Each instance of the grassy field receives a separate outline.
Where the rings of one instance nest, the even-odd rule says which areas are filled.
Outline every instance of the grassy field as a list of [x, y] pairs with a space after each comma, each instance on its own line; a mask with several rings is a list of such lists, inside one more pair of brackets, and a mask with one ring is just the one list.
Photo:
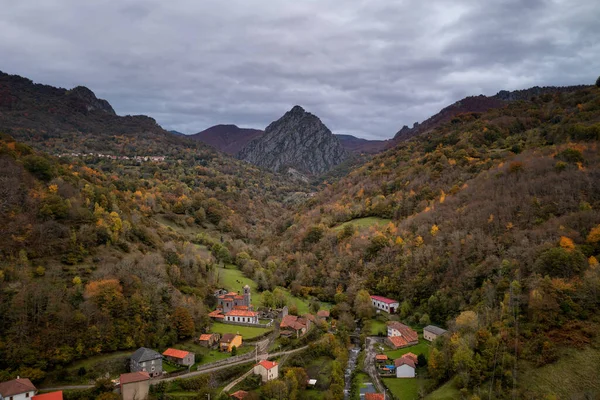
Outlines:
[[455, 387], [454, 382], [451, 380], [440, 387], [425, 397], [426, 400], [453, 400], [461, 397], [459, 390]]
[[377, 320], [370, 320], [366, 322], [363, 330], [370, 336], [377, 336], [381, 331], [385, 336], [387, 333], [387, 326], [385, 322]]
[[423, 381], [421, 380], [409, 378], [382, 378], [382, 380], [385, 385], [398, 399], [407, 400], [412, 400], [420, 398], [418, 394]]
[[237, 325], [227, 324], [216, 322], [211, 326], [211, 332], [223, 334], [228, 333], [238, 333], [242, 336], [244, 340], [249, 340], [265, 334], [273, 329], [262, 328], [258, 327], [252, 327]]
[[[262, 298], [262, 293], [258, 292], [257, 286], [256, 282], [251, 279], [244, 276], [242, 272], [233, 264], [228, 264], [223, 268], [218, 268], [218, 279], [221, 285], [226, 289], [233, 291], [242, 292], [242, 288], [246, 285], [250, 286], [252, 293], [252, 302], [255, 307], [259, 307], [263, 305]], [[281, 288], [286, 294], [288, 307], [295, 304], [300, 314], [304, 314], [309, 312], [309, 306], [308, 301], [292, 296], [290, 292], [286, 289]], [[322, 308], [328, 308], [325, 303]]]
[[364, 218], [360, 218], [349, 221], [336, 226], [331, 229], [335, 231], [338, 231], [344, 228], [344, 226], [351, 224], [355, 226], [355, 228], [360, 229], [367, 228], [376, 225], [380, 227], [384, 227], [391, 222], [391, 220], [377, 217], [366, 217]]
[[393, 360], [399, 358], [403, 355], [407, 353], [411, 352], [417, 355], [424, 354], [427, 358], [429, 355], [430, 347], [428, 342], [421, 338], [420, 338], [418, 344], [413, 346], [408, 347], [395, 350], [388, 350], [384, 352], [389, 358]]
[[[99, 355], [76, 361], [66, 368], [67, 373], [62, 376], [59, 380], [55, 381], [48, 379], [44, 382], [44, 386], [54, 386], [58, 383], [81, 384], [85, 384], [99, 376], [104, 376], [107, 372], [111, 378], [116, 378], [122, 373], [127, 372], [127, 360], [134, 351], [122, 351]], [[78, 372], [83, 367], [86, 371], [86, 376], [79, 376]]]
[[526, 389], [539, 396], [549, 398], [553, 395], [560, 399], [575, 398], [600, 398], [600, 350], [597, 345], [580, 350], [569, 348], [562, 350], [558, 362], [537, 368], [524, 364], [519, 367], [523, 370], [520, 374], [519, 384], [521, 388]]

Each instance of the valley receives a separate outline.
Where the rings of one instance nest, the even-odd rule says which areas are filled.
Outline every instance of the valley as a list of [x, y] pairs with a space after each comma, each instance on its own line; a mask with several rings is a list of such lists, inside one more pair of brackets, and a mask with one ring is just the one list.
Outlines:
[[[355, 159], [318, 117], [297, 106], [259, 133], [236, 130], [236, 141], [220, 137], [219, 129], [208, 132], [220, 145], [212, 148], [195, 139], [165, 131], [149, 117], [118, 116], [109, 104], [84, 88], [68, 90], [35, 84], [24, 77], [0, 74], [0, 360], [0, 383], [25, 376], [40, 390], [62, 390], [66, 399], [111, 398], [117, 380], [122, 391], [131, 373], [154, 373], [145, 380], [150, 398], [171, 399], [198, 397], [226, 398], [243, 391], [247, 399], [359, 399], [361, 394], [385, 394], [389, 399], [502, 398], [594, 398], [600, 386], [595, 368], [600, 284], [600, 88], [592, 86], [536, 89], [462, 101], [445, 109], [401, 140]], [[161, 369], [134, 371], [134, 354], [149, 352]], [[309, 178], [299, 180], [288, 174], [290, 168]], [[185, 364], [170, 353], [192, 358]]]

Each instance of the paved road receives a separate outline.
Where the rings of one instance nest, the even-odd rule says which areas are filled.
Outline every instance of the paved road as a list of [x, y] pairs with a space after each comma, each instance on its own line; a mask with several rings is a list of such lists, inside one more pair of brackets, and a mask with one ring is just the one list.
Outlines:
[[[201, 370], [189, 372], [188, 373], [172, 377], [168, 377], [153, 379], [149, 382], [153, 385], [162, 382], [167, 382], [176, 379], [182, 379], [189, 378], [213, 372], [234, 366], [248, 363], [253, 361], [253, 358], [249, 358], [241, 360], [232, 363], [211, 367], [210, 364], [203, 365]], [[296, 349], [285, 351], [268, 354], [269, 353], [264, 353], [260, 354], [260, 352], [266, 350], [269, 341], [267, 340], [259, 343], [259, 350], [258, 359], [261, 360], [275, 358], [291, 354], [307, 349], [308, 345]], [[50, 388], [40, 388], [43, 390], [64, 390], [87, 389], [94, 387], [93, 385], [78, 385], [76, 386], [66, 386]]]
[[377, 371], [376, 366], [376, 362], [375, 357], [377, 353], [373, 345], [376, 343], [383, 343], [383, 338], [375, 337], [366, 337], [365, 351], [366, 351], [364, 363], [364, 369], [369, 375], [378, 392], [383, 393], [385, 392], [385, 388]]

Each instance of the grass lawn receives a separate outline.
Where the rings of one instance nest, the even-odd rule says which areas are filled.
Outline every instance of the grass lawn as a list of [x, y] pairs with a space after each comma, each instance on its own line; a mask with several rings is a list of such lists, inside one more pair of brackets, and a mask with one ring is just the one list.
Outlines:
[[440, 387], [425, 397], [426, 400], [453, 400], [461, 397], [459, 390], [455, 387], [454, 382], [451, 380]]
[[237, 325], [227, 324], [216, 322], [212, 324], [210, 331], [213, 333], [220, 333], [221, 335], [227, 333], [237, 333], [242, 335], [244, 341], [252, 339], [262, 335], [267, 332], [271, 331], [272, 329], [263, 328], [259, 327], [252, 327]]
[[177, 366], [173, 364], [169, 363], [163, 361], [163, 370], [168, 373], [170, 373], [180, 371], [188, 368], [185, 367]]
[[370, 336], [376, 336], [381, 332], [383, 332], [385, 336], [387, 333], [387, 326], [385, 322], [373, 319], [366, 322], [364, 329], [364, 333], [365, 332]]
[[407, 353], [411, 352], [417, 355], [422, 354], [427, 357], [429, 356], [430, 346], [428, 342], [421, 338], [420, 338], [418, 344], [413, 346], [408, 347], [395, 350], [389, 350], [384, 352], [389, 358], [393, 360], [399, 358], [403, 355]]
[[419, 390], [426, 381], [413, 378], [381, 378], [384, 384], [398, 399], [407, 400], [415, 400], [419, 398]]
[[[218, 280], [225, 289], [232, 291], [242, 292], [242, 288], [246, 285], [250, 286], [252, 293], [252, 302], [255, 307], [259, 307], [263, 305], [262, 298], [262, 293], [259, 293], [256, 282], [251, 279], [244, 276], [242, 272], [234, 264], [228, 264], [223, 268], [217, 268]], [[292, 296], [288, 289], [280, 288], [285, 292], [289, 308], [294, 303], [298, 309], [299, 314], [304, 314], [309, 312], [309, 306], [308, 301]], [[323, 308], [327, 308], [327, 304], [323, 303]]]
[[330, 382], [332, 369], [332, 365], [333, 360], [327, 357], [322, 356], [315, 359], [309, 364], [305, 366], [306, 371], [308, 375], [309, 379], [316, 379], [317, 383], [315, 389], [316, 390], [324, 391], [328, 389]]
[[575, 398], [600, 398], [600, 375], [599, 371], [600, 359], [600, 350], [597, 345], [600, 340], [596, 340], [595, 345], [579, 350], [572, 348], [565, 348], [560, 351], [560, 358], [554, 363], [537, 368], [525, 363], [520, 364], [519, 384], [521, 388], [527, 389], [541, 398], [547, 396], [549, 399], [553, 395], [560, 399]]
[[332, 230], [337, 231], [342, 230], [345, 226], [350, 224], [354, 225], [358, 229], [367, 228], [376, 225], [383, 227], [390, 223], [391, 221], [390, 219], [386, 219], [377, 217], [366, 217], [364, 218], [360, 218], [345, 222], [332, 228]]

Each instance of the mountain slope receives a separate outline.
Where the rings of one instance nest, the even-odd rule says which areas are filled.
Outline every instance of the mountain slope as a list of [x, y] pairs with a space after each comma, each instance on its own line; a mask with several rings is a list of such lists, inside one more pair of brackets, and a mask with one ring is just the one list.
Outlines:
[[[401, 300], [400, 318], [413, 326], [423, 326], [433, 322], [452, 331], [429, 356], [429, 377], [438, 385], [455, 376], [462, 390], [488, 398], [511, 398], [514, 372], [521, 376], [560, 357], [559, 348], [581, 349], [593, 343], [600, 326], [597, 310], [600, 304], [600, 184], [600, 89], [588, 87], [576, 91], [547, 93], [530, 101], [513, 102], [487, 112], [462, 114], [379, 155], [326, 188], [282, 222], [271, 246], [287, 264], [279, 273], [290, 281], [290, 286], [337, 303], [331, 313], [353, 329], [346, 312], [356, 305], [360, 289]], [[542, 398], [550, 393], [531, 393], [531, 387], [517, 386], [517, 398]], [[577, 383], [562, 381], [574, 393], [580, 393]]]
[[235, 125], [216, 125], [200, 132], [189, 136], [191, 139], [198, 140], [219, 150], [231, 155], [235, 155], [241, 151], [249, 142], [261, 136], [265, 132], [255, 129], [240, 128]]
[[350, 135], [336, 134], [342, 146], [348, 151], [354, 153], [359, 153], [374, 154], [384, 150], [388, 144], [388, 140], [369, 140], [357, 137]]
[[316, 175], [321, 174], [328, 171], [348, 157], [348, 153], [343, 149], [338, 138], [334, 136], [328, 128], [321, 122], [319, 118], [307, 112], [301, 106], [295, 106], [282, 117], [267, 127], [264, 135], [248, 144], [238, 155], [240, 159], [273, 171], [284, 171], [288, 168], [293, 168], [301, 172]]

